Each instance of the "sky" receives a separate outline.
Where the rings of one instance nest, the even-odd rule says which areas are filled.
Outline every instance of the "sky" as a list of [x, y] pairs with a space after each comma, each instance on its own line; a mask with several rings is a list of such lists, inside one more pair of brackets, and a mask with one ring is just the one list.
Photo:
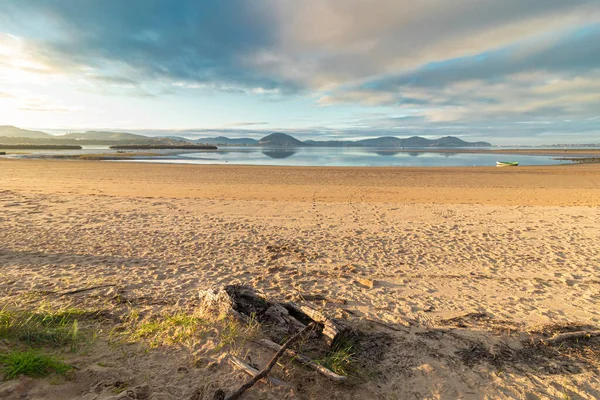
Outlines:
[[259, 137], [274, 131], [291, 133], [300, 139], [346, 139], [384, 136], [457, 136], [467, 140], [487, 140], [495, 144], [600, 143], [600, 0], [117, 0], [0, 0], [0, 124], [56, 132], [91, 130], [118, 130], [153, 135]]

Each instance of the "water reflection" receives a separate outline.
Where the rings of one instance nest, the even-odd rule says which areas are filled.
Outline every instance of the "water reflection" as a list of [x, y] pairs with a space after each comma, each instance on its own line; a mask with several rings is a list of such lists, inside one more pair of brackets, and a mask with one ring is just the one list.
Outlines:
[[278, 159], [284, 159], [292, 156], [297, 153], [297, 151], [288, 149], [272, 149], [270, 150], [263, 150], [262, 153], [267, 156], [271, 158]]
[[387, 150], [378, 150], [373, 152], [376, 154], [382, 156], [394, 156], [402, 152], [403, 151]]
[[[495, 166], [498, 159], [498, 154], [490, 153], [479, 154], [475, 153], [456, 153], [454, 149], [448, 149], [441, 152], [428, 152], [424, 149], [372, 148], [337, 148], [315, 147], [281, 148], [247, 147], [243, 148], [235, 147], [224, 147], [218, 151], [187, 153], [183, 153], [179, 155], [141, 160], [133, 160], [137, 162], [156, 162], [210, 164], [280, 165], [299, 166], [415, 166], [419, 167], [432, 166]], [[558, 164], [565, 163], [546, 156], [513, 155], [510, 160], [518, 161], [521, 165], [535, 165]]]

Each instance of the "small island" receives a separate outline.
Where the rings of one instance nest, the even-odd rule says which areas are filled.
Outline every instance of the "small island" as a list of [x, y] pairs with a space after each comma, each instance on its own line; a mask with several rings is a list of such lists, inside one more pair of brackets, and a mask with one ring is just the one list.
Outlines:
[[0, 144], [0, 149], [5, 150], [81, 150], [83, 146], [75, 145], [67, 145], [59, 144], [61, 145], [41, 144], [9, 144], [11, 145]]
[[109, 147], [110, 149], [121, 150], [160, 150], [164, 149], [169, 150], [217, 150], [219, 147], [212, 145], [202, 145], [188, 144], [180, 145], [158, 144], [130, 144], [128, 145], [114, 145]]

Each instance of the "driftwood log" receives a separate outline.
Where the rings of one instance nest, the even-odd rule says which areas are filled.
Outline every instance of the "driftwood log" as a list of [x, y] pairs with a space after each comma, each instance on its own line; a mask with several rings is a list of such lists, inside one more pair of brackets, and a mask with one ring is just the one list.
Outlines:
[[[353, 339], [354, 331], [350, 325], [341, 320], [329, 318], [319, 311], [307, 305], [298, 305], [291, 302], [281, 303], [269, 300], [250, 287], [239, 285], [226, 286], [219, 296], [213, 295], [208, 297], [220, 299], [217, 303], [223, 303], [244, 318], [255, 318], [259, 323], [269, 326], [268, 334], [275, 343], [280, 342], [305, 328], [309, 323], [316, 322], [319, 327], [319, 331], [324, 337], [327, 344], [333, 346], [339, 342], [349, 341]], [[222, 299], [223, 294], [229, 297], [228, 302]]]
[[[339, 375], [301, 354], [289, 348], [285, 350], [285, 354], [300, 362], [306, 366], [320, 373], [328, 378], [333, 381], [339, 383], [346, 381], [348, 377]], [[276, 343], [266, 339], [263, 339], [258, 342], [264, 346], [275, 351], [280, 351], [282, 347]]]
[[329, 346], [333, 346], [341, 341], [350, 340], [353, 334], [352, 328], [348, 325], [339, 321], [326, 317], [323, 313], [303, 304], [298, 309], [312, 320], [322, 325], [323, 327], [322, 333], [325, 337], [326, 341]]
[[268, 375], [281, 356], [285, 353], [286, 349], [300, 339], [302, 335], [315, 327], [315, 323], [311, 323], [306, 326], [300, 331], [290, 338], [282, 345], [280, 349], [273, 357], [269, 362], [266, 367], [251, 379], [230, 395], [225, 398], [225, 400], [234, 400], [238, 398], [248, 389], [252, 387], [255, 383], [264, 378]]
[[588, 330], [584, 331], [580, 331], [570, 332], [559, 334], [549, 339], [544, 340], [543, 342], [548, 345], [554, 345], [559, 344], [568, 340], [581, 339], [587, 338], [596, 337], [600, 336], [600, 330]]
[[[225, 303], [225, 308], [229, 307], [231, 309], [244, 319], [252, 318], [258, 322], [269, 327], [268, 334], [273, 341], [280, 342], [296, 333], [304, 328], [308, 323], [313, 322], [308, 318], [301, 321], [294, 316], [290, 314], [289, 310], [282, 304], [275, 301], [270, 301], [250, 287], [239, 285], [226, 286], [224, 291], [220, 291], [219, 302]], [[229, 297], [224, 302], [221, 293]]]

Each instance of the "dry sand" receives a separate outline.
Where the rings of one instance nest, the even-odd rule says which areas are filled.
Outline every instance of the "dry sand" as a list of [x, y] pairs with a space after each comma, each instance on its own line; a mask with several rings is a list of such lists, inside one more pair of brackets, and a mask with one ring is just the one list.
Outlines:
[[[600, 165], [504, 168], [318, 168], [166, 165], [95, 162], [1, 160], [0, 169], [0, 305], [25, 306], [44, 300], [43, 294], [27, 301], [27, 296], [105, 284], [116, 285], [68, 297], [74, 306], [106, 308], [115, 314], [132, 307], [145, 312], [194, 307], [200, 290], [235, 283], [251, 285], [273, 298], [299, 300], [304, 293], [348, 300], [346, 305], [323, 303], [315, 304], [392, 338], [368, 380], [349, 386], [336, 386], [306, 370], [277, 374], [295, 384], [293, 390], [274, 389], [260, 383], [247, 393], [247, 398], [456, 398], [600, 398], [600, 376], [595, 365], [574, 365], [554, 359], [528, 362], [529, 356], [511, 358], [506, 352], [520, 353], [519, 335], [547, 324], [600, 325]], [[26, 391], [29, 398], [109, 398], [114, 392], [88, 393], [98, 383], [127, 377], [135, 386], [148, 382], [152, 399], [190, 398], [199, 387], [209, 399], [217, 386], [230, 392], [247, 378], [224, 362], [222, 355], [206, 355], [211, 368], [190, 368], [179, 351], [166, 348], [146, 353], [101, 346], [84, 355], [70, 356], [79, 368], [73, 380], [59, 385], [27, 379], [0, 384], [0, 397], [17, 398]], [[373, 289], [355, 282], [358, 277], [374, 280]], [[250, 347], [251, 357], [263, 359], [259, 349]], [[392, 330], [366, 320], [380, 321], [400, 330]], [[128, 302], [112, 302], [116, 295]], [[455, 328], [448, 334], [434, 330]], [[446, 320], [478, 312], [459, 320]], [[481, 355], [480, 345], [491, 351]]]

